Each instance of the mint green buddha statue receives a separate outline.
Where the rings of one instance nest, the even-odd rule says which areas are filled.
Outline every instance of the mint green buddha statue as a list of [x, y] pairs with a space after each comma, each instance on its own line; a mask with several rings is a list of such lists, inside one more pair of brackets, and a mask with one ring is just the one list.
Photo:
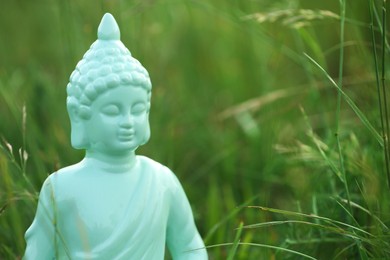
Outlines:
[[27, 246], [24, 258], [37, 260], [46, 259], [95, 259], [110, 260], [114, 259], [157, 260], [164, 259], [166, 245], [174, 259], [207, 259], [207, 252], [195, 225], [190, 205], [180, 183], [172, 172], [166, 167], [146, 157], [135, 155], [135, 149], [147, 142], [150, 136], [149, 117], [151, 93], [151, 84], [147, 70], [130, 53], [120, 40], [120, 33], [117, 23], [111, 14], [105, 14], [98, 28], [98, 38], [77, 65], [70, 78], [70, 82], [67, 87], [67, 107], [71, 122], [71, 141], [74, 148], [86, 150], [85, 158], [79, 163], [62, 169], [50, 175], [43, 184], [34, 221], [26, 233]]

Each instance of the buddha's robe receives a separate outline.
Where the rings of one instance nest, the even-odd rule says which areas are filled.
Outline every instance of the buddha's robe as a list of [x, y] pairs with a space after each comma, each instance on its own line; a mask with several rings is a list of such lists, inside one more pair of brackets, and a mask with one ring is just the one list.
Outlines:
[[130, 170], [125, 172], [117, 172], [115, 168], [102, 170], [99, 164], [84, 160], [78, 164], [62, 169], [48, 177], [44, 184], [40, 193], [37, 211], [34, 221], [26, 233], [27, 248], [25, 254], [25, 259], [112, 259], [163, 260], [166, 243], [174, 259], [208, 259], [205, 249], [195, 250], [205, 247], [195, 226], [190, 205], [182, 188], [175, 175], [166, 167], [146, 157], [137, 156], [134, 164]]

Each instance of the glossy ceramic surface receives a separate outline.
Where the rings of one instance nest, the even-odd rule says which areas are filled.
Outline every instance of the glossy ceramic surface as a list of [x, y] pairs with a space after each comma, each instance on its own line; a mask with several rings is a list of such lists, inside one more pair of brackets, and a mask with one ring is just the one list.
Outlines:
[[146, 157], [135, 155], [136, 148], [146, 143], [150, 137], [149, 116], [151, 93], [151, 83], [147, 71], [130, 53], [120, 40], [120, 33], [117, 23], [111, 14], [105, 14], [98, 29], [98, 39], [84, 56], [72, 74], [67, 89], [67, 105], [72, 127], [71, 137], [73, 147], [86, 150], [86, 156], [80, 163], [61, 169], [50, 175], [43, 184], [39, 197], [37, 212], [32, 224], [26, 233], [27, 246], [24, 259], [37, 259], [164, 259], [166, 244], [174, 259], [207, 259], [207, 254], [202, 240], [196, 228], [189, 202], [176, 176], [166, 167]]

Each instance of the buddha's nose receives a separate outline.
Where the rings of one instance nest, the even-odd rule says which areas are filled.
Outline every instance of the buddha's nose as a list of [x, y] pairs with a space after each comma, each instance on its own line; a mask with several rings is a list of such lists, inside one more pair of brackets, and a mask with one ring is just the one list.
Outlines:
[[133, 125], [133, 116], [130, 114], [126, 114], [128, 115], [123, 116], [121, 121], [120, 122], [120, 126], [126, 128], [131, 128]]

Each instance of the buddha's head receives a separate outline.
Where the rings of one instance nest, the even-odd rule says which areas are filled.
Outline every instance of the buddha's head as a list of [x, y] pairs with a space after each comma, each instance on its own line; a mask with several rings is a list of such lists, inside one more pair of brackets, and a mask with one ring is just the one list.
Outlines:
[[138, 60], [132, 57], [129, 51], [120, 40], [120, 33], [118, 25], [111, 14], [105, 14], [98, 28], [98, 40], [93, 43], [82, 59], [77, 65], [70, 77], [70, 81], [67, 87], [67, 107], [71, 123], [71, 138], [72, 146], [77, 149], [98, 150], [113, 153], [136, 149], [139, 146], [147, 142], [150, 137], [149, 116], [151, 93], [151, 83], [148, 73]]

